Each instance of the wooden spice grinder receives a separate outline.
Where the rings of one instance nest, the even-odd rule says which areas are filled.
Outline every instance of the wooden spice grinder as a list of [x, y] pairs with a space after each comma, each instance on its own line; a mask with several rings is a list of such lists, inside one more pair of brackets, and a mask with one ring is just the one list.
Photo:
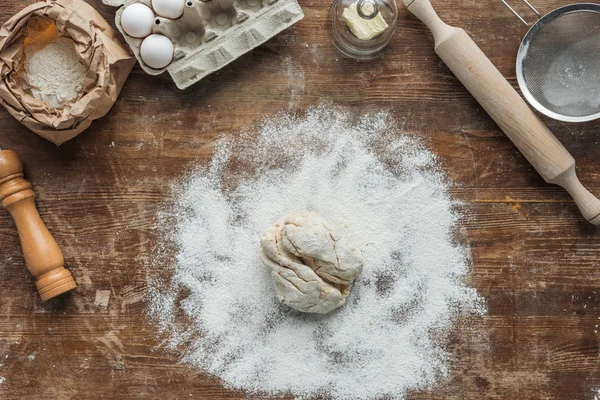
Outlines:
[[56, 242], [41, 219], [34, 202], [35, 195], [32, 189], [32, 185], [23, 178], [23, 164], [15, 152], [3, 149], [0, 153], [0, 200], [3, 208], [7, 209], [14, 219], [19, 235], [24, 256], [28, 269], [37, 280], [36, 285], [43, 302], [76, 288], [76, 285], [70, 272], [64, 268], [64, 259], [61, 251]]
[[544, 179], [549, 183], [560, 185], [569, 192], [585, 218], [594, 225], [600, 225], [600, 200], [590, 193], [577, 178], [574, 158], [529, 107], [517, 92], [463, 29], [449, 26], [438, 17], [429, 0], [403, 0], [406, 8], [427, 25], [434, 35], [436, 52], [511, 140]]

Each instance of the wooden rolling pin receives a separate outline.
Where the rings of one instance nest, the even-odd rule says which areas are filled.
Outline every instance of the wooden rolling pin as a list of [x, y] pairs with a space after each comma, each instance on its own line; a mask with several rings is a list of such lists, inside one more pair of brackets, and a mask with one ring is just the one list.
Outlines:
[[403, 0], [406, 7], [432, 30], [435, 41], [435, 51], [517, 147], [545, 180], [549, 183], [560, 185], [566, 189], [574, 199], [584, 217], [594, 225], [600, 225], [600, 201], [582, 186], [576, 174], [575, 167], [575, 160], [547, 127], [533, 112], [517, 92], [463, 29], [449, 26], [441, 20], [433, 8], [429, 0]]
[[41, 219], [34, 202], [35, 195], [32, 189], [32, 185], [23, 178], [23, 165], [17, 154], [11, 151], [3, 150], [0, 154], [0, 200], [3, 207], [9, 211], [13, 218], [17, 227], [25, 260], [30, 273], [37, 279], [36, 285], [43, 302], [75, 288], [75, 283], [70, 272], [64, 268], [64, 260], [61, 251], [56, 242]]

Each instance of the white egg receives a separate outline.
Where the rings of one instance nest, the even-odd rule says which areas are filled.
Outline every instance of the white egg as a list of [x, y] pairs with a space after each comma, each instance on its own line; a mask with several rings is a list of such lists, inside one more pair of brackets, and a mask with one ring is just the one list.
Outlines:
[[172, 62], [174, 54], [174, 47], [172, 41], [165, 36], [158, 34], [152, 34], [143, 41], [140, 48], [140, 55], [144, 62], [150, 67], [154, 69], [161, 69], [167, 66]]
[[152, 6], [156, 13], [160, 16], [165, 18], [176, 19], [182, 16], [184, 9], [185, 4], [185, 0], [152, 0]]
[[151, 34], [155, 16], [153, 11], [147, 6], [141, 3], [137, 3], [126, 7], [121, 16], [121, 25], [126, 34], [132, 37], [139, 38], [143, 38]]

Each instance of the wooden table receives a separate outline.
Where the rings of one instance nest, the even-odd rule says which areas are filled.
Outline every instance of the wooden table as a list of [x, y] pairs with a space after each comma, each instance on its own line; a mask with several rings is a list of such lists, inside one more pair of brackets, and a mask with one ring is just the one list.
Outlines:
[[[300, 0], [307, 18], [236, 62], [185, 91], [179, 91], [167, 75], [152, 78], [136, 67], [113, 110], [84, 134], [58, 148], [28, 131], [5, 112], [0, 112], [0, 147], [18, 151], [26, 164], [26, 174], [35, 185], [40, 213], [62, 248], [68, 265], [80, 286], [75, 293], [42, 305], [24, 263], [16, 231], [7, 212], [0, 213], [0, 399], [168, 398], [241, 399], [245, 395], [223, 389], [217, 380], [178, 363], [178, 356], [153, 349], [160, 342], [153, 327], [144, 316], [147, 278], [161, 273], [162, 267], [152, 264], [152, 252], [156, 245], [156, 211], [169, 197], [169, 184], [200, 160], [210, 157], [214, 141], [220, 133], [232, 134], [264, 117], [286, 109], [297, 113], [326, 99], [359, 113], [390, 109], [407, 131], [416, 133], [436, 152], [453, 183], [452, 195], [468, 204], [467, 232], [474, 264], [470, 282], [486, 300], [489, 314], [480, 321], [459, 321], [450, 341], [450, 380], [429, 392], [412, 393], [409, 399], [545, 399], [592, 400], [600, 389], [600, 236], [597, 229], [584, 222], [569, 196], [557, 187], [546, 185], [432, 51], [432, 38], [424, 26], [402, 8], [397, 36], [392, 51], [379, 61], [358, 63], [341, 57], [330, 44], [326, 23], [328, 1]], [[497, 0], [432, 1], [446, 22], [466, 28], [509, 80], [516, 85], [514, 58], [525, 29]], [[546, 121], [578, 161], [581, 181], [600, 195], [600, 123], [567, 124]], [[24, 6], [21, 0], [0, 1], [2, 22]], [[536, 4], [542, 12], [567, 4], [566, 0], [536, 0]], [[116, 10], [94, 0], [90, 1], [111, 22]]]

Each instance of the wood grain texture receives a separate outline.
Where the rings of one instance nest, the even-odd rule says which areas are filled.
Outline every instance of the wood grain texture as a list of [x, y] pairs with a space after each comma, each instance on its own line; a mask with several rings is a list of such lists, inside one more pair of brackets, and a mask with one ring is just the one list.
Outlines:
[[[155, 211], [169, 198], [170, 183], [198, 162], [209, 160], [216, 137], [254, 124], [259, 119], [285, 110], [300, 111], [326, 100], [359, 112], [390, 110], [404, 130], [422, 138], [438, 155], [453, 184], [452, 195], [466, 203], [465, 236], [472, 247], [473, 267], [470, 282], [486, 300], [489, 314], [480, 320], [461, 320], [448, 338], [451, 374], [448, 381], [429, 391], [412, 393], [409, 399], [537, 399], [592, 400], [600, 388], [600, 232], [583, 220], [569, 195], [541, 178], [433, 52], [433, 37], [423, 24], [401, 7], [398, 32], [391, 51], [381, 60], [362, 64], [340, 57], [330, 43], [326, 25], [328, 1], [299, 0], [307, 15], [298, 25], [187, 90], [179, 92], [168, 76], [148, 77], [136, 66], [112, 112], [79, 137], [58, 148], [29, 132], [5, 112], [0, 112], [0, 147], [15, 150], [26, 163], [26, 175], [34, 184], [39, 212], [60, 245], [79, 290], [54, 302], [42, 304], [24, 264], [15, 227], [8, 213], [0, 212], [0, 377], [0, 399], [67, 399], [102, 398], [129, 399], [244, 399], [244, 394], [223, 389], [219, 381], [178, 363], [178, 356], [155, 348], [161, 341], [144, 315], [147, 278], [163, 271], [152, 263], [151, 254], [157, 243]], [[434, 7], [447, 23], [465, 28], [504, 75], [516, 86], [514, 58], [525, 29], [498, 1], [463, 0], [459, 1], [433, 0]], [[599, 123], [567, 124], [543, 119], [577, 160], [580, 179], [594, 194], [600, 194]], [[3, 22], [25, 5], [21, 0], [0, 1], [0, 17]], [[536, 4], [543, 13], [565, 4], [566, 0], [536, 0]], [[89, 1], [111, 22], [116, 11], [96, 0]], [[110, 293], [107, 308], [101, 305]], [[525, 12], [519, 1], [511, 2]]]

